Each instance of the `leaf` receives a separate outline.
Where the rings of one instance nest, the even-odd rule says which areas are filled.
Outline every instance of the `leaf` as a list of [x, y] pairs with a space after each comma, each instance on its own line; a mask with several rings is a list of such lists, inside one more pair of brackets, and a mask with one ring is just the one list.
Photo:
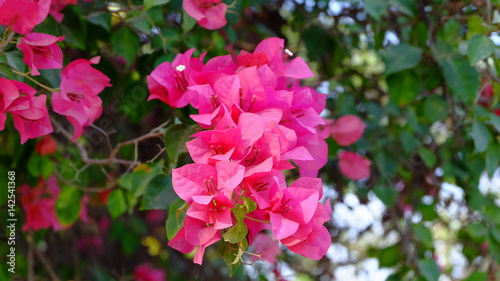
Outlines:
[[228, 267], [228, 272], [229, 276], [232, 276], [236, 271], [241, 263], [240, 259], [239, 261], [239, 256], [240, 248], [237, 244], [233, 244], [225, 242], [221, 242], [219, 247], [217, 250], [218, 254], [221, 256]]
[[112, 46], [116, 53], [124, 58], [127, 62], [127, 67], [134, 61], [136, 53], [140, 46], [140, 41], [138, 35], [131, 29], [126, 25], [122, 25], [118, 30], [112, 33], [111, 38], [111, 42]]
[[234, 244], [239, 242], [243, 240], [246, 236], [248, 233], [248, 229], [246, 225], [242, 222], [239, 222], [235, 224], [237, 225], [232, 226], [228, 231], [223, 234], [224, 241]]
[[151, 180], [162, 172], [162, 166], [158, 164], [154, 164], [150, 166], [144, 164], [137, 167], [133, 173], [127, 173], [122, 176], [118, 181], [118, 185], [122, 188], [130, 192], [134, 197], [138, 197], [143, 195], [148, 185]]
[[413, 71], [407, 70], [390, 75], [386, 78], [387, 84], [389, 88], [389, 96], [391, 101], [395, 104], [399, 106], [403, 106], [415, 100], [418, 95], [420, 91], [421, 84], [419, 78], [415, 75]]
[[386, 50], [387, 53], [385, 57], [385, 74], [387, 75], [415, 67], [420, 61], [423, 52], [420, 48], [409, 45], [405, 43], [400, 43], [402, 44], [387, 47]]
[[125, 196], [123, 190], [119, 189], [114, 189], [108, 196], [108, 201], [107, 206], [110, 213], [113, 219], [118, 217], [122, 215], [127, 209], [127, 204], [125, 198]]
[[404, 13], [414, 18], [417, 12], [417, 6], [415, 2], [411, 0], [392, 0], [392, 4], [399, 10]]
[[488, 230], [485, 225], [484, 225], [480, 223], [472, 223], [466, 227], [466, 230], [470, 235], [471, 236], [475, 238], [479, 238], [482, 237], [488, 233]]
[[27, 66], [23, 61], [23, 57], [20, 51], [14, 50], [15, 51], [6, 52], [5, 54], [6, 60], [9, 66], [16, 70], [20, 71], [21, 72], [25, 72]]
[[185, 10], [183, 10], [182, 13], [182, 29], [184, 33], [188, 32], [189, 31], [195, 26], [196, 22], [196, 21], [194, 18], [187, 14]]
[[398, 245], [393, 245], [395, 246], [388, 247], [381, 250], [379, 256], [379, 266], [382, 267], [391, 267], [396, 265], [401, 259], [401, 258]]
[[177, 165], [177, 162], [180, 154], [187, 152], [186, 142], [191, 138], [188, 138], [199, 130], [197, 126], [193, 126], [182, 124], [173, 124], [166, 129], [165, 134], [165, 147], [170, 163], [169, 167], [174, 169]]
[[87, 19], [89, 22], [95, 25], [103, 27], [106, 31], [110, 32], [111, 30], [111, 19], [112, 17], [110, 13], [101, 13], [88, 17]]
[[496, 170], [499, 166], [500, 162], [500, 146], [497, 142], [493, 142], [488, 148], [487, 152], [486, 153], [486, 169], [489, 177], [492, 178]]
[[471, 134], [470, 134], [474, 142], [475, 146], [475, 152], [479, 153], [483, 152], [487, 149], [492, 137], [490, 132], [489, 130], [484, 123], [479, 121], [475, 119], [473, 122], [472, 126], [472, 130]]
[[148, 10], [152, 7], [160, 5], [162, 5], [166, 4], [170, 2], [170, 0], [144, 0], [144, 10]]
[[422, 243], [425, 247], [430, 248], [432, 248], [433, 244], [433, 240], [432, 235], [430, 229], [421, 224], [414, 224], [413, 227], [413, 231], [417, 237]]
[[179, 198], [178, 197], [171, 205], [169, 210], [165, 228], [166, 230], [167, 238], [170, 240], [174, 238], [178, 231], [182, 228], [184, 219], [186, 214], [186, 210], [188, 206], [186, 202]]
[[177, 197], [172, 187], [172, 183], [171, 176], [167, 175], [157, 175], [149, 182], [144, 192], [143, 200], [141, 205], [140, 210], [149, 210], [168, 209]]
[[446, 82], [452, 91], [453, 95], [457, 97], [461, 101], [468, 103], [469, 105], [473, 103], [479, 89], [479, 74], [476, 69], [472, 67], [466, 59], [457, 54], [450, 54], [445, 49], [439, 50], [436, 46], [433, 50], [434, 57], [438, 62], [442, 70]]
[[374, 18], [378, 21], [380, 21], [381, 17], [385, 15], [387, 11], [389, 2], [385, 0], [366, 0], [364, 1], [365, 7], [365, 11]]
[[487, 272], [483, 272], [475, 271], [464, 281], [487, 281], [488, 279]]
[[440, 271], [435, 261], [426, 259], [424, 260], [419, 260], [417, 265], [420, 272], [424, 277], [427, 281], [438, 281], [440, 275]]
[[493, 53], [495, 49], [495, 45], [493, 43], [491, 39], [484, 35], [474, 34], [469, 40], [467, 51], [468, 57], [471, 64], [472, 65], [479, 61], [480, 61], [488, 57]]
[[500, 133], [500, 117], [493, 113], [489, 114], [490, 120], [493, 126], [498, 133]]
[[437, 158], [434, 152], [429, 149], [425, 147], [421, 147], [418, 151], [419, 154], [424, 163], [427, 168], [434, 168], [437, 162]]
[[27, 164], [28, 170], [32, 176], [36, 177], [41, 176], [46, 179], [47, 178], [51, 175], [52, 175], [56, 168], [54, 163], [48, 158], [40, 155], [36, 153], [33, 153], [29, 159]]
[[373, 190], [375, 194], [387, 207], [391, 207], [396, 201], [398, 197], [398, 193], [394, 188], [380, 185], [377, 185]]
[[424, 115], [423, 117], [427, 120], [432, 123], [445, 119], [448, 115], [448, 105], [444, 98], [436, 95], [433, 95], [426, 98], [423, 104], [424, 106]]
[[63, 186], [60, 192], [55, 205], [55, 211], [59, 221], [63, 226], [67, 226], [75, 222], [79, 218], [81, 210], [81, 204], [82, 194], [77, 188], [69, 186]]
[[487, 34], [488, 30], [486, 22], [480, 17], [476, 15], [473, 15], [468, 17], [468, 30], [466, 39], [470, 39], [473, 35], [478, 34], [483, 34], [483, 35]]

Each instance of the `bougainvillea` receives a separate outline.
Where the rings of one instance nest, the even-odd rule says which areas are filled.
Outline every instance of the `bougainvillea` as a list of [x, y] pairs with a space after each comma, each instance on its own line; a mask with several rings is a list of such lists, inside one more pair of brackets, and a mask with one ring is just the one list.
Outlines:
[[267, 229], [272, 232], [274, 239], [279, 240], [291, 250], [316, 260], [324, 256], [329, 247], [331, 238], [323, 223], [329, 220], [330, 206], [318, 203], [322, 196], [322, 181], [317, 178], [304, 177], [287, 187], [282, 172], [295, 167], [288, 160], [296, 161], [298, 166], [314, 177], [325, 163], [327, 150], [323, 138], [317, 136], [318, 126], [326, 125], [319, 115], [324, 108], [326, 96], [317, 93], [313, 88], [299, 87], [297, 79], [307, 78], [314, 75], [301, 58], [289, 58], [290, 51], [284, 49], [284, 39], [270, 38], [261, 42], [252, 53], [244, 52], [234, 61], [227, 56], [216, 57], [203, 64], [202, 59], [192, 58], [193, 49], [176, 57], [172, 64], [164, 62], [148, 77], [151, 99], [159, 99], [174, 107], [182, 107], [189, 103], [200, 112], [191, 117], [206, 130], [194, 135], [195, 139], [187, 143], [188, 151], [195, 162], [173, 170], [172, 179], [174, 191], [188, 204], [183, 226], [168, 244], [181, 252], [188, 253], [197, 248], [194, 262], [201, 264], [205, 248], [221, 239], [228, 243], [248, 246], [262, 230]]

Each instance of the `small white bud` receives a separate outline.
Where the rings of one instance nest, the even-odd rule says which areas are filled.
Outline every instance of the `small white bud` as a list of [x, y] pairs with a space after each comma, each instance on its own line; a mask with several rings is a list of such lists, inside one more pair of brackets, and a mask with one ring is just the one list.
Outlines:
[[292, 52], [288, 49], [286, 49], [284, 50], [287, 55], [292, 56], [294, 55], [293, 52]]
[[186, 66], [184, 65], [178, 65], [176, 68], [177, 71], [181, 72], [185, 70], [186, 68]]

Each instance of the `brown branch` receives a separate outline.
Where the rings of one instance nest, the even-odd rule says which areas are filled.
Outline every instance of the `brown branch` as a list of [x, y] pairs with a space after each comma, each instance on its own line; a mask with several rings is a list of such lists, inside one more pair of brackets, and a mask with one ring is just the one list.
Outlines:
[[61, 281], [55, 272], [50, 264], [50, 263], [44, 256], [37, 248], [30, 235], [27, 236], [27, 241], [29, 245], [29, 246], [34, 252], [37, 257], [43, 265], [45, 269], [48, 273], [52, 281]]

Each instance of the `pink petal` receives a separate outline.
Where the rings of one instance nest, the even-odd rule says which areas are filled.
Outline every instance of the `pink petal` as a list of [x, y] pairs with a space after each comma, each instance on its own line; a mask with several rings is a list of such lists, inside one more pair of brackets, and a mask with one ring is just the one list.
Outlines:
[[339, 166], [342, 173], [347, 177], [352, 180], [359, 180], [370, 176], [370, 169], [371, 161], [364, 158], [355, 153], [345, 151], [339, 154]]
[[352, 144], [356, 142], [362, 135], [366, 126], [358, 116], [352, 115], [345, 115], [336, 121], [331, 128], [331, 132], [332, 136], [339, 145], [343, 146], [347, 146]]

